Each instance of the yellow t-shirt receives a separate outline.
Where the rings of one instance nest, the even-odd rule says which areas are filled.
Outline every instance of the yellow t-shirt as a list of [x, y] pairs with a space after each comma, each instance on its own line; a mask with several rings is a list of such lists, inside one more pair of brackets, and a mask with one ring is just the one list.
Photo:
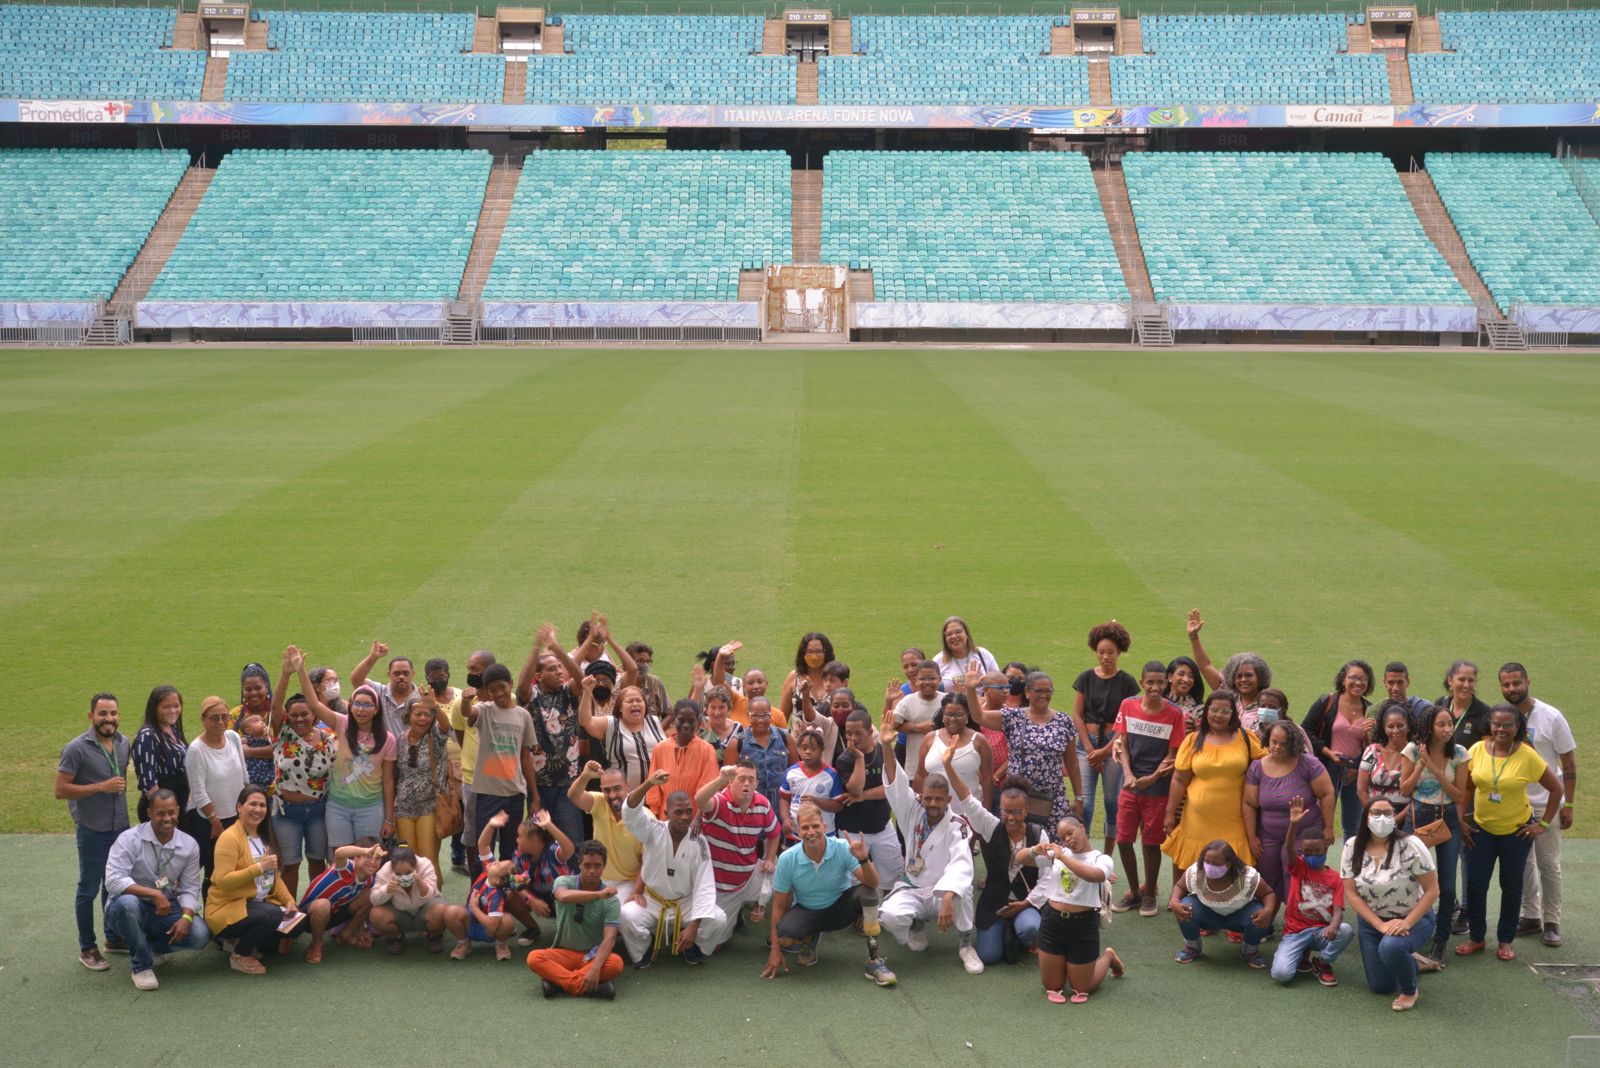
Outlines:
[[1496, 835], [1509, 835], [1528, 822], [1533, 813], [1527, 797], [1527, 785], [1540, 780], [1548, 766], [1530, 744], [1522, 743], [1506, 758], [1491, 755], [1489, 739], [1473, 744], [1469, 752], [1470, 770], [1475, 789], [1474, 818], [1479, 828]]
[[460, 746], [460, 764], [463, 784], [470, 787], [473, 782], [477, 759], [478, 735], [476, 727], [467, 723], [463, 712], [460, 691], [457, 691], [457, 696], [450, 706], [449, 719], [453, 731], [463, 731]]
[[591, 791], [588, 796], [593, 800], [592, 814], [594, 837], [607, 848], [607, 863], [602, 875], [604, 880], [612, 882], [631, 881], [638, 877], [642, 859], [642, 847], [619, 817], [615, 816], [602, 793]]

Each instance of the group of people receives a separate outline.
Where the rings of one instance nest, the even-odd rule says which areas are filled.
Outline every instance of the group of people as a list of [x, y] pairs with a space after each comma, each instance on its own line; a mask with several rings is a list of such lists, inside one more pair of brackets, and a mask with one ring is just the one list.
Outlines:
[[[1263, 657], [1246, 651], [1213, 664], [1195, 611], [1187, 619], [1188, 654], [1123, 671], [1132, 636], [1114, 620], [1088, 632], [1093, 664], [1074, 678], [1070, 711], [1058, 710], [1053, 676], [1016, 660], [1002, 666], [958, 616], [944, 621], [935, 655], [908, 646], [875, 718], [824, 633], [804, 634], [774, 704], [762, 669], [737, 670], [737, 640], [698, 654], [685, 698], [671, 699], [647, 643], [617, 644], [602, 614], [583, 622], [570, 653], [545, 624], [516, 675], [488, 649], [471, 653], [461, 689], [441, 657], [416, 665], [376, 641], [348, 681], [289, 645], [275, 681], [261, 664], [246, 665], [238, 705], [207, 696], [191, 738], [177, 688], [156, 686], [130, 743], [112, 693], [91, 698], [88, 730], [63, 747], [54, 786], [77, 824], [79, 961], [96, 972], [110, 969], [96, 939], [94, 899], [102, 901], [107, 950], [128, 952], [134, 986], [153, 990], [165, 955], [217, 943], [235, 970], [256, 975], [307, 938], [306, 963], [321, 963], [326, 942], [404, 953], [408, 933], [458, 960], [485, 942], [504, 960], [520, 945], [546, 996], [612, 997], [626, 957], [640, 970], [669, 955], [699, 966], [747, 927], [764, 930], [768, 979], [816, 961], [823, 934], [850, 930], [865, 943], [865, 976], [883, 987], [898, 982], [880, 945], [883, 932], [913, 953], [927, 949], [929, 926], [955, 933], [957, 958], [969, 974], [1034, 954], [1047, 999], [1082, 1003], [1125, 963], [1100, 937], [1113, 912], [1158, 916], [1163, 856], [1169, 862], [1181, 965], [1204, 957], [1207, 938], [1223, 932], [1246, 964], [1286, 984], [1302, 973], [1336, 986], [1335, 960], [1357, 941], [1367, 984], [1402, 1012], [1417, 1004], [1419, 973], [1443, 969], [1451, 933], [1461, 957], [1487, 948], [1489, 883], [1499, 873], [1495, 955], [1511, 961], [1520, 934], [1561, 945], [1561, 833], [1572, 825], [1576, 744], [1561, 712], [1532, 696], [1526, 668], [1504, 664], [1495, 705], [1478, 698], [1476, 664], [1453, 662], [1437, 701], [1412, 696], [1405, 664], [1347, 661], [1297, 724]], [[440, 880], [446, 863], [472, 880], [465, 901], [447, 901]], [[128, 823], [128, 766], [134, 769], [137, 824]], [[1270, 962], [1262, 953], [1282, 908], [1284, 923]], [[1097, 807], [1103, 818], [1099, 849], [1090, 834]]]

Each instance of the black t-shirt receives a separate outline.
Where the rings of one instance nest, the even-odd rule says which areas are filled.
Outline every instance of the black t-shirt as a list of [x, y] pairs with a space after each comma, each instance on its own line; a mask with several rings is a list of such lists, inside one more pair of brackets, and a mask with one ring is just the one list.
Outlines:
[[[887, 799], [853, 802], [835, 816], [836, 830], [854, 833], [876, 833], [888, 825], [891, 812]], [[883, 785], [884, 752], [881, 742], [867, 760], [863, 790], [869, 790]], [[842, 782], [848, 782], [853, 771], [855, 762], [861, 755], [854, 748], [846, 748], [832, 764]]]
[[1084, 710], [1083, 717], [1086, 724], [1103, 726], [1108, 728], [1113, 724], [1122, 701], [1130, 697], [1139, 697], [1142, 693], [1139, 683], [1132, 675], [1120, 670], [1110, 679], [1101, 678], [1093, 668], [1081, 673], [1073, 682], [1073, 689], [1084, 696]]

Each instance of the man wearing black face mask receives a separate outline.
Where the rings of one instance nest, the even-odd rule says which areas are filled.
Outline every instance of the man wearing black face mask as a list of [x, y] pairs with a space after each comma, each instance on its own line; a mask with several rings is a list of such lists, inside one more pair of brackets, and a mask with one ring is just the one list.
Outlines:
[[[477, 758], [478, 734], [476, 727], [467, 721], [459, 693], [456, 693], [449, 713], [452, 732], [459, 749], [459, 759], [462, 783], [462, 804], [464, 813], [472, 812], [471, 801], [473, 776]], [[475, 690], [482, 691], [484, 684], [484, 672], [498, 661], [495, 654], [481, 648], [470, 655], [467, 662], [467, 685]], [[476, 849], [466, 850], [462, 834], [452, 837], [452, 870], [462, 874], [475, 874], [469, 864], [476, 865]]]
[[[449, 685], [450, 671], [448, 660], [436, 657], [428, 660], [424, 667], [424, 677], [426, 686], [434, 696], [438, 711], [438, 722], [446, 729], [451, 731], [446, 753], [452, 775], [459, 779], [462, 773], [461, 746], [453, 728], [459, 705], [459, 691]], [[466, 872], [466, 856], [461, 832], [459, 831], [450, 838], [452, 867], [461, 871]]]
[[644, 693], [648, 713], [664, 720], [673, 703], [661, 678], [653, 672], [653, 648], [645, 642], [632, 642], [626, 646], [626, 653], [634, 659], [639, 685]]

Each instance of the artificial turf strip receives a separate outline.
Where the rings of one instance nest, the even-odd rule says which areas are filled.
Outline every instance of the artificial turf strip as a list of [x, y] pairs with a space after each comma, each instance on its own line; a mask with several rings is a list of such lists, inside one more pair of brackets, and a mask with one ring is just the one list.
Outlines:
[[[416, 657], [449, 656], [461, 682], [465, 654], [482, 644], [519, 663], [540, 620], [555, 619], [566, 638], [591, 608], [609, 611], [619, 638], [649, 640], [674, 696], [686, 690], [690, 654], [738, 637], [741, 667], [765, 666], [776, 688], [803, 630], [825, 629], [873, 709], [908, 643], [934, 651], [942, 618], [959, 612], [988, 649], [1052, 669], [1063, 707], [1074, 675], [1092, 662], [1082, 640], [1090, 625], [1115, 615], [1135, 634], [1126, 667], [1184, 652], [1183, 613], [1201, 606], [1213, 654], [1252, 648], [1267, 656], [1298, 715], [1325, 690], [1344, 658], [1409, 661], [1416, 691], [1432, 698], [1452, 657], [1477, 659], [1489, 698], [1499, 662], [1524, 660], [1538, 695], [1568, 712], [1583, 751], [1597, 739], [1584, 708], [1600, 617], [1593, 535], [1600, 514], [1600, 370], [1590, 357], [1543, 354], [940, 350], [413, 350], [200, 347], [89, 352], [1, 352], [0, 655], [10, 694], [0, 714], [0, 831], [64, 830], [69, 823], [48, 788], [59, 746], [82, 728], [90, 692], [118, 692], [130, 736], [152, 684], [172, 681], [186, 695], [191, 735], [203, 695], [236, 696], [238, 667], [260, 659], [272, 670], [290, 640], [347, 674], [374, 637]], [[1598, 825], [1600, 794], [1579, 790], [1578, 836]]]
[[[877, 990], [861, 976], [863, 941], [847, 933], [824, 937], [818, 965], [769, 983], [758, 978], [765, 956], [755, 930], [740, 931], [731, 946], [699, 968], [667, 959], [645, 974], [626, 969], [614, 1003], [543, 999], [521, 956], [498, 964], [489, 945], [479, 945], [465, 963], [427, 955], [415, 935], [400, 958], [330, 945], [320, 968], [293, 958], [257, 978], [232, 972], [216, 951], [181, 954], [159, 971], [161, 990], [142, 994], [129, 983], [127, 957], [112, 955], [110, 972], [93, 974], [78, 965], [70, 907], [76, 864], [70, 836], [1, 836], [0, 1020], [9, 1064], [50, 1066], [98, 1063], [113, 1049], [117, 1065], [208, 1068], [239, 1058], [289, 1065], [324, 1063], [331, 1047], [369, 1064], [523, 1065], [554, 1063], [679, 1066], [797, 1064], [886, 1068], [1054, 1063], [1224, 1065], [1325, 1068], [1345, 1051], [1364, 1048], [1369, 1064], [1430, 1066], [1457, 1056], [1495, 1066], [1562, 1065], [1570, 1035], [1593, 1036], [1594, 991], [1570, 990], [1571, 1002], [1546, 986], [1528, 964], [1595, 962], [1600, 937], [1600, 842], [1570, 841], [1566, 853], [1567, 949], [1547, 951], [1534, 940], [1518, 940], [1519, 960], [1503, 964], [1490, 953], [1449, 961], [1445, 972], [1421, 977], [1419, 1007], [1404, 1015], [1390, 1011], [1390, 997], [1368, 992], [1355, 946], [1334, 965], [1342, 985], [1327, 990], [1308, 974], [1284, 989], [1242, 963], [1221, 934], [1207, 940], [1207, 956], [1188, 966], [1171, 961], [1180, 941], [1173, 918], [1120, 914], [1101, 937], [1124, 957], [1129, 971], [1083, 1005], [1053, 1006], [1044, 1001], [1034, 958], [968, 977], [955, 956], [953, 935], [932, 933], [930, 950], [914, 955], [887, 938], [885, 951], [901, 982], [895, 990]], [[444, 890], [452, 902], [465, 898], [465, 879], [451, 875]]]

